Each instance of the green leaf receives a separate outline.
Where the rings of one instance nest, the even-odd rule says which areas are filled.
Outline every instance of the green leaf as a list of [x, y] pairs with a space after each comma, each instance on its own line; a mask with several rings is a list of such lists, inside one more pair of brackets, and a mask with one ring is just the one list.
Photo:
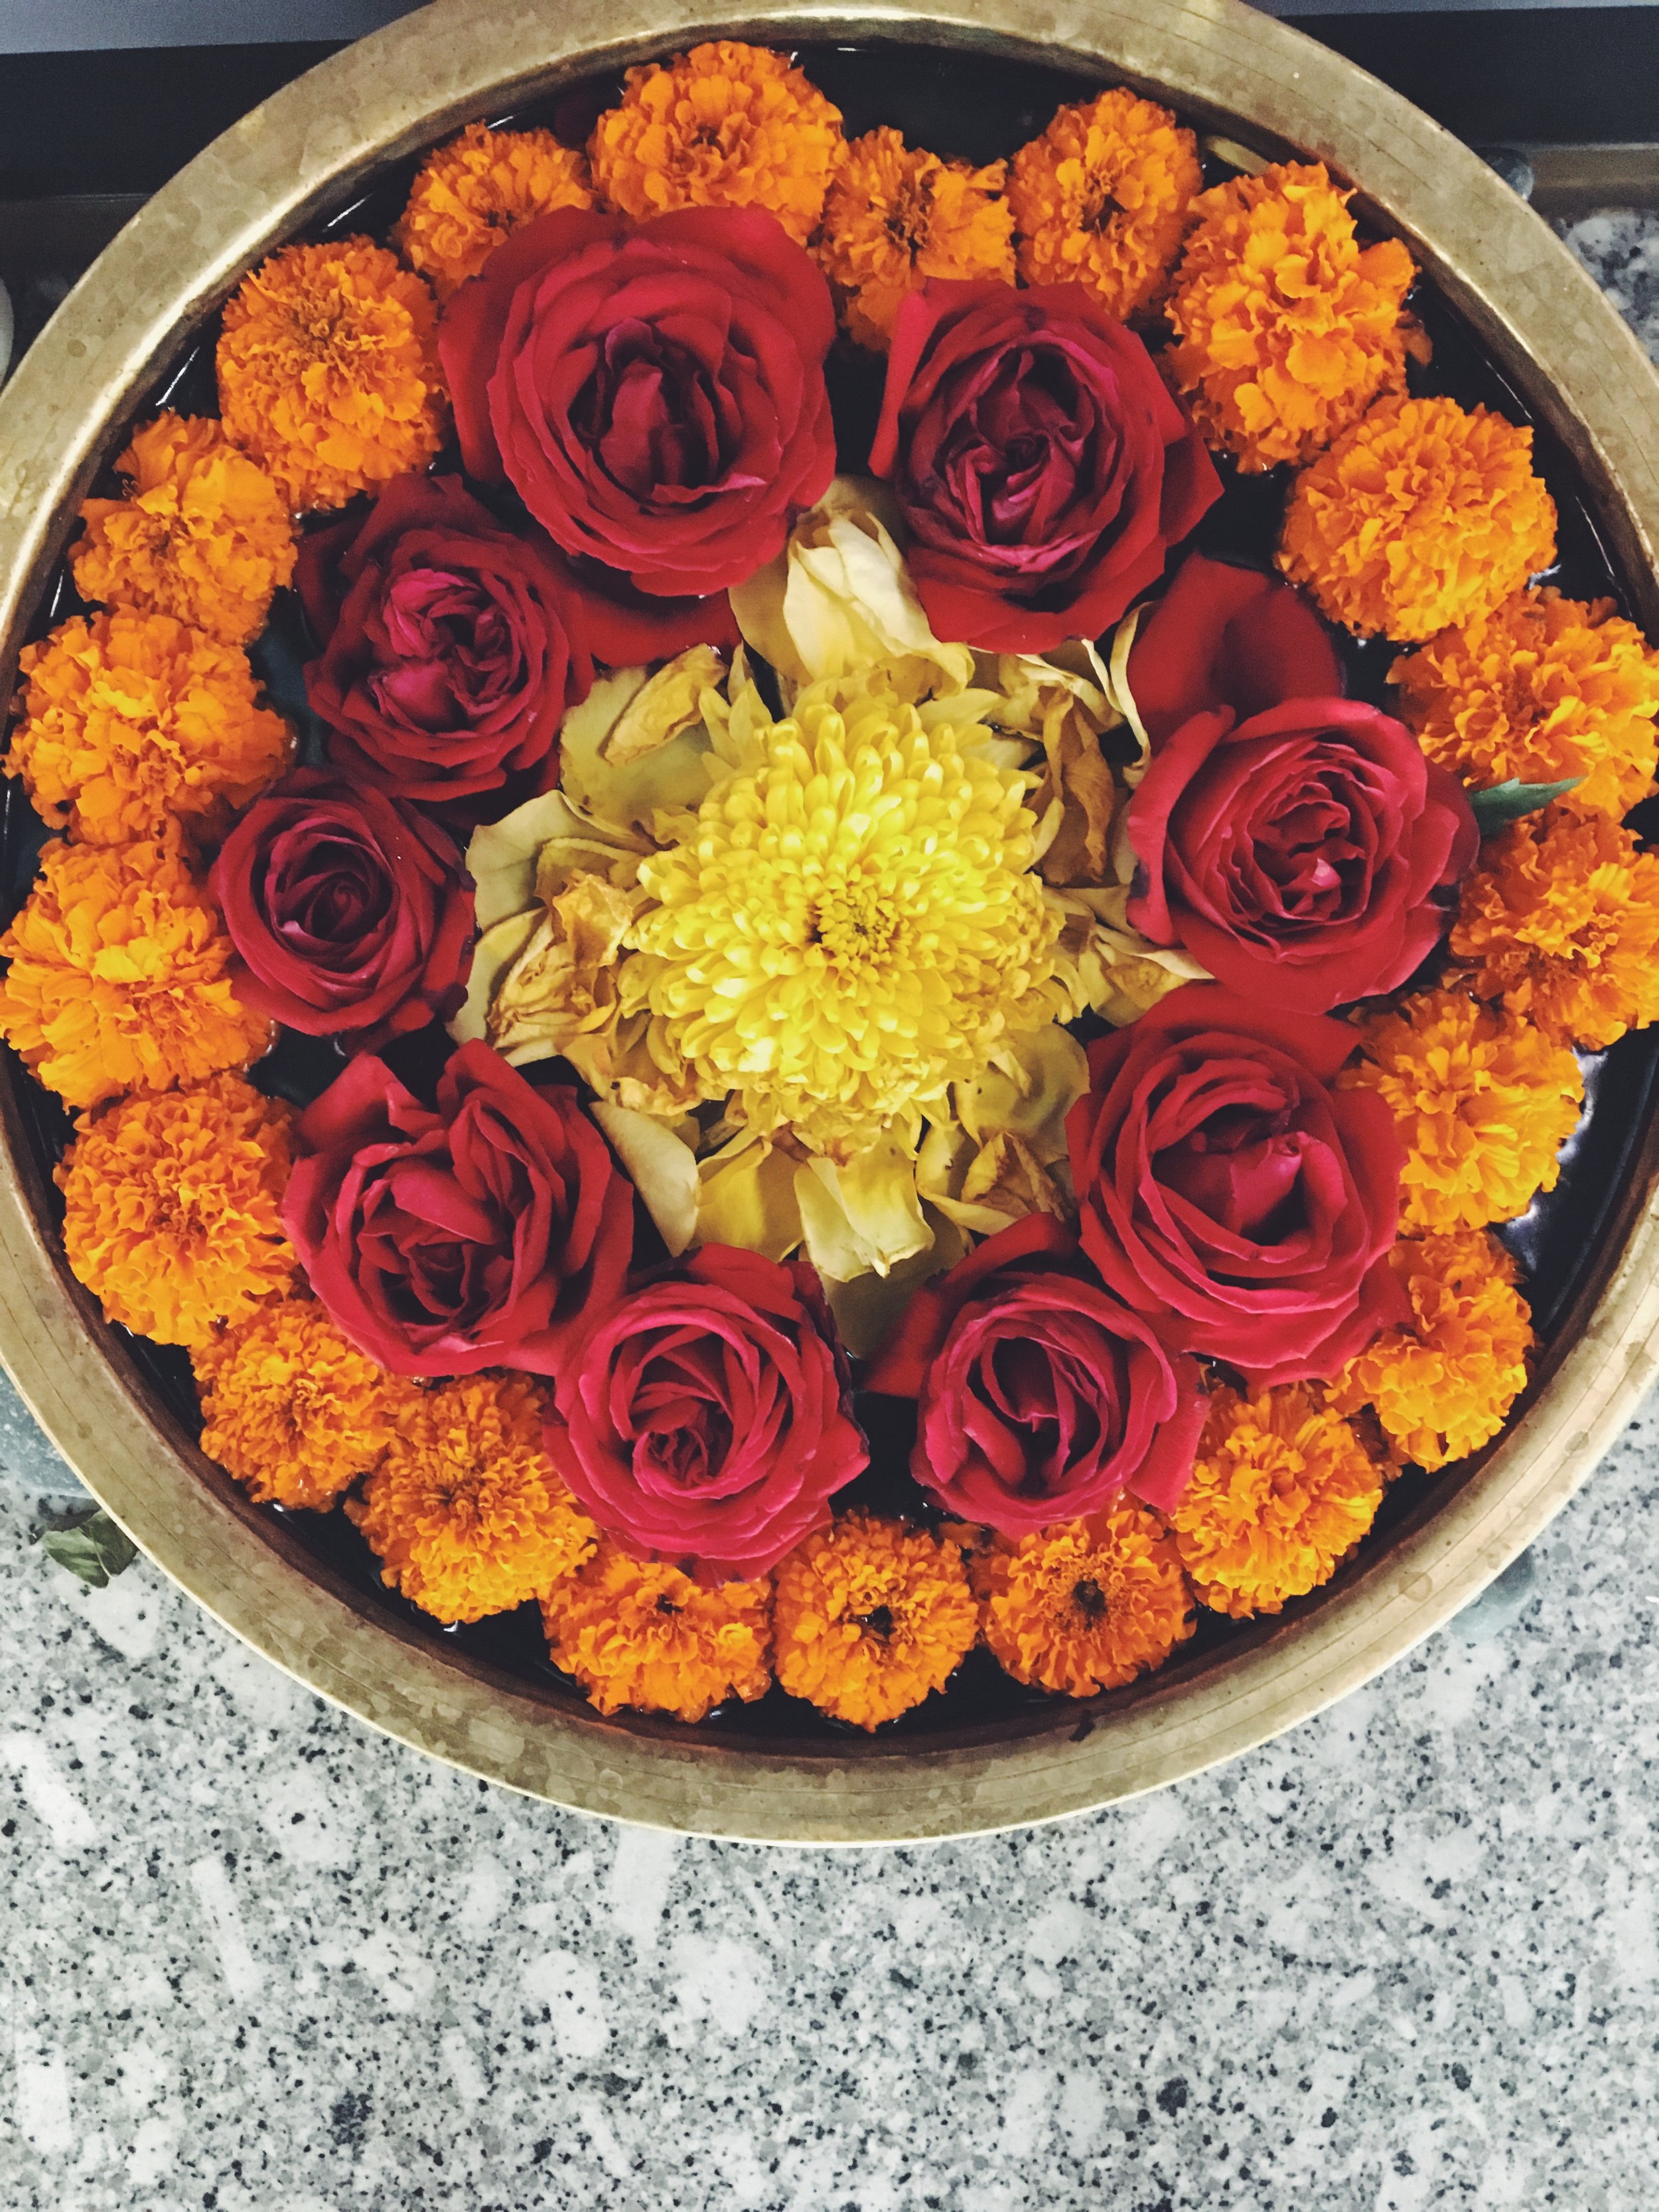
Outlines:
[[43, 1531], [36, 1540], [47, 1556], [93, 1588], [101, 1589], [133, 1563], [137, 1549], [120, 1528], [100, 1507], [76, 1523]]
[[1510, 780], [1483, 790], [1468, 793], [1481, 837], [1486, 838], [1519, 818], [1540, 809], [1577, 787], [1583, 778], [1575, 777], [1551, 783], [1534, 784]]

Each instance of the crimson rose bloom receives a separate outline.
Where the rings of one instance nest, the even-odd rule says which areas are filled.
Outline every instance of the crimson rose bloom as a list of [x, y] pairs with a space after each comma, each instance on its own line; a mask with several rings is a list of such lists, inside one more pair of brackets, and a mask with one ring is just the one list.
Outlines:
[[1033, 1214], [994, 1234], [943, 1278], [925, 1285], [915, 1294], [897, 1336], [866, 1379], [868, 1389], [920, 1398], [919, 1431], [911, 1467], [916, 1480], [957, 1515], [1013, 1537], [1100, 1510], [1126, 1487], [1141, 1501], [1168, 1511], [1188, 1482], [1208, 1404], [1196, 1360], [1166, 1351], [1150, 1323], [1089, 1280], [1073, 1238], [1049, 1216]]
[[453, 839], [414, 809], [370, 787], [353, 788], [327, 770], [301, 769], [257, 799], [233, 829], [214, 865], [210, 881], [239, 958], [232, 975], [237, 996], [257, 1012], [306, 1034], [362, 1033], [360, 1044], [449, 1018], [461, 1003], [475, 932], [473, 886]]
[[1140, 617], [1127, 662], [1128, 689], [1155, 750], [1195, 714], [1225, 706], [1244, 720], [1292, 697], [1339, 697], [1346, 689], [1341, 659], [1323, 622], [1299, 590], [1281, 578], [1193, 552], [1184, 561], [1161, 599]]
[[536, 768], [548, 783], [557, 770], [554, 741], [565, 709], [586, 696], [593, 677], [580, 603], [565, 564], [539, 534], [519, 536], [503, 529], [456, 477], [408, 476], [390, 482], [364, 522], [348, 520], [303, 539], [295, 579], [323, 654], [306, 668], [308, 703], [330, 728], [329, 751], [345, 771], [406, 799], [439, 802], [496, 789], [509, 774]]
[[1186, 535], [1219, 494], [1219, 481], [1196, 430], [1162, 381], [1143, 343], [1074, 285], [1014, 290], [1001, 283], [930, 281], [902, 303], [895, 326], [871, 471], [890, 479], [909, 532], [908, 563], [935, 633], [988, 651], [1041, 653], [1069, 638], [1099, 636], [1162, 572], [1169, 546]]
[[550, 1455], [584, 1511], [635, 1554], [667, 1559], [708, 1583], [762, 1576], [807, 1534], [830, 1522], [830, 1499], [868, 1463], [864, 1438], [848, 1412], [848, 1376], [814, 1270], [799, 1262], [782, 1266], [751, 1252], [711, 1244], [630, 1296], [594, 1328], [562, 1373], [546, 1425]]
[[1128, 918], [1155, 945], [1181, 945], [1222, 982], [1263, 1005], [1311, 1013], [1401, 985], [1435, 947], [1455, 908], [1458, 886], [1478, 853], [1479, 832], [1468, 800], [1455, 776], [1426, 761], [1416, 737], [1402, 724], [1361, 702], [1294, 698], [1239, 723], [1227, 707], [1194, 715], [1158, 748], [1127, 811], [1127, 834], [1139, 864]]
[[296, 1127], [300, 1149], [284, 1196], [284, 1222], [317, 1296], [349, 1338], [386, 1369], [410, 1375], [459, 1376], [499, 1364], [550, 1375], [587, 1319], [620, 1291], [632, 1251], [633, 1192], [570, 1088], [536, 1089], [483, 1042], [469, 1042], [449, 1060], [439, 1085], [435, 1111], [426, 1109], [377, 1057], [361, 1056], [307, 1109]]
[[1166, 1346], [1229, 1362], [1242, 1370], [1250, 1389], [1334, 1374], [1382, 1328], [1407, 1317], [1404, 1297], [1387, 1259], [1395, 1235], [1403, 1153], [1390, 1111], [1371, 1091], [1334, 1090], [1332, 1080], [1356, 1044], [1352, 1028], [1327, 1018], [1265, 1011], [1215, 984], [1193, 983], [1171, 993], [1133, 1024], [1090, 1047], [1091, 1088], [1071, 1111], [1067, 1130], [1084, 1247], [1109, 1290], [1147, 1319]]
[[[660, 602], [654, 654], [730, 627], [722, 594], [782, 550], [794, 514], [820, 497], [835, 471], [835, 440], [822, 364], [836, 332], [833, 306], [824, 276], [770, 214], [750, 207], [675, 210], [635, 227], [619, 216], [557, 210], [511, 235], [447, 307], [439, 340], [467, 471], [483, 480], [506, 475], [558, 545]], [[601, 574], [587, 604], [596, 652], [614, 662], [611, 623], [649, 614]]]

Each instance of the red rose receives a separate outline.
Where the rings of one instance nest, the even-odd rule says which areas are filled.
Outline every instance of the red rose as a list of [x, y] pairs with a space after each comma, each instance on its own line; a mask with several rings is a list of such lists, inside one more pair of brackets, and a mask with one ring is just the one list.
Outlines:
[[1426, 760], [1416, 738], [1403, 724], [1358, 701], [1297, 698], [1238, 723], [1226, 707], [1193, 716], [1158, 748], [1127, 811], [1126, 832], [1139, 864], [1127, 917], [1155, 945], [1181, 945], [1223, 983], [1262, 1005], [1311, 1013], [1402, 985], [1441, 939], [1480, 842], [1471, 805], [1455, 777]]
[[1196, 1361], [1166, 1351], [1151, 1324], [1089, 1280], [1073, 1237], [1048, 1216], [1032, 1214], [992, 1236], [949, 1273], [916, 1291], [895, 1340], [866, 1379], [868, 1389], [919, 1397], [919, 1428], [911, 1468], [917, 1481], [957, 1514], [1012, 1537], [1100, 1510], [1126, 1487], [1145, 1503], [1169, 1510], [1188, 1483], [1208, 1404]]
[[1334, 1374], [1383, 1327], [1407, 1317], [1404, 1298], [1387, 1258], [1395, 1240], [1403, 1153], [1390, 1111], [1371, 1091], [1334, 1090], [1332, 1080], [1356, 1044], [1352, 1028], [1323, 1017], [1267, 1012], [1214, 984], [1188, 984], [1090, 1049], [1091, 1090], [1072, 1109], [1067, 1130], [1084, 1247], [1109, 1290], [1147, 1319], [1166, 1345], [1228, 1362], [1243, 1370], [1250, 1389]]
[[1244, 720], [1291, 698], [1340, 696], [1346, 688], [1342, 661], [1326, 625], [1300, 591], [1281, 578], [1193, 552], [1184, 561], [1161, 599], [1140, 617], [1127, 662], [1128, 689], [1155, 750], [1194, 714], [1225, 705]]
[[308, 1035], [368, 1032], [384, 1037], [449, 1018], [462, 1001], [475, 927], [473, 886], [453, 839], [414, 809], [370, 787], [355, 789], [325, 769], [296, 770], [256, 800], [233, 829], [210, 872], [211, 888], [239, 958], [232, 977], [238, 999], [260, 1014]]
[[830, 1499], [866, 1466], [865, 1439], [849, 1415], [848, 1376], [814, 1270], [799, 1262], [782, 1266], [751, 1252], [713, 1244], [702, 1248], [670, 1274], [634, 1291], [594, 1328], [561, 1376], [547, 1427], [549, 1451], [577, 1501], [599, 1524], [635, 1553], [667, 1559], [708, 1582], [759, 1577], [830, 1516]]
[[[626, 587], [669, 605], [658, 617], [686, 643], [732, 620], [720, 595], [781, 551], [794, 514], [820, 497], [835, 471], [835, 440], [822, 364], [836, 332], [833, 307], [823, 276], [771, 215], [757, 209], [696, 209], [674, 211], [635, 227], [618, 216], [559, 210], [514, 233], [447, 307], [440, 342], [466, 469], [480, 479], [506, 475], [557, 544], [600, 571], [591, 607], [596, 651], [611, 660], [606, 605], [629, 611]], [[661, 631], [653, 653], [676, 649]]]
[[304, 538], [295, 579], [323, 653], [305, 670], [308, 703], [330, 728], [329, 751], [346, 771], [406, 799], [440, 802], [498, 788], [511, 773], [539, 768], [544, 782], [556, 772], [555, 739], [565, 709], [586, 695], [593, 672], [579, 602], [565, 564], [539, 535], [516, 535], [501, 526], [457, 478], [410, 476], [391, 481], [364, 521], [346, 520]]
[[284, 1196], [284, 1222], [317, 1296], [347, 1335], [374, 1359], [397, 1373], [453, 1376], [501, 1364], [546, 1375], [555, 1371], [570, 1340], [620, 1291], [630, 1260], [634, 1194], [570, 1088], [535, 1089], [484, 1043], [469, 1042], [449, 1060], [439, 1085], [435, 1111], [424, 1108], [377, 1057], [361, 1056], [307, 1109], [296, 1127], [300, 1150]]
[[1001, 283], [933, 281], [904, 301], [896, 323], [871, 471], [891, 481], [909, 532], [908, 563], [935, 633], [988, 651], [1041, 653], [1068, 638], [1099, 636], [1162, 573], [1169, 546], [1186, 535], [1219, 494], [1219, 482], [1198, 433], [1163, 383], [1143, 343], [1074, 285], [1013, 290]]

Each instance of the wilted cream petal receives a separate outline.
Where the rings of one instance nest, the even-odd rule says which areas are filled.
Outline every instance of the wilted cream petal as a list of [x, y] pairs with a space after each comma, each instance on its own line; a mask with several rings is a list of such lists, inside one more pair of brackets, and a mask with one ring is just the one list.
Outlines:
[[[690, 723], [680, 721], [676, 733], [653, 746], [645, 744], [647, 732], [683, 707], [686, 685], [708, 673], [708, 663], [700, 659], [690, 675], [679, 666], [689, 656], [683, 655], [653, 678], [641, 666], [598, 678], [586, 698], [566, 714], [560, 732], [562, 788], [579, 806], [604, 820], [648, 830], [658, 810], [696, 807], [707, 790], [709, 738], [699, 709]], [[620, 733], [623, 736], [624, 757], [612, 757], [611, 746]], [[646, 695], [665, 677], [669, 679], [653, 702]], [[710, 649], [693, 648], [700, 657]]]
[[697, 643], [667, 662], [635, 694], [599, 747], [599, 757], [611, 771], [630, 767], [702, 722], [702, 700], [705, 690], [725, 683], [726, 665], [714, 647]]
[[1127, 884], [1048, 895], [1065, 918], [1054, 959], [1054, 981], [1064, 995], [1060, 1018], [1070, 1018], [1089, 1008], [1115, 1026], [1127, 1025], [1165, 995], [1188, 981], [1212, 980], [1207, 970], [1180, 948], [1155, 946], [1128, 925], [1126, 908], [1130, 893]]
[[486, 1018], [488, 1040], [513, 1065], [564, 1053], [579, 1035], [614, 1027], [620, 1012], [617, 977], [623, 938], [643, 901], [640, 892], [618, 889], [596, 875], [580, 875], [554, 896], [512, 966], [498, 983]]
[[794, 1188], [808, 1254], [822, 1275], [843, 1282], [869, 1270], [886, 1274], [896, 1263], [926, 1248], [929, 1237], [916, 1192], [916, 1152], [898, 1133], [888, 1129], [843, 1164], [817, 1157], [799, 1167]]
[[612, 1146], [658, 1229], [670, 1254], [676, 1257], [689, 1247], [696, 1233], [699, 1188], [696, 1158], [690, 1145], [661, 1121], [640, 1112], [600, 1101], [591, 1108], [593, 1118]]
[[915, 1292], [921, 1283], [956, 1265], [969, 1249], [969, 1238], [958, 1226], [930, 1206], [924, 1208], [924, 1224], [929, 1233], [929, 1243], [908, 1258], [896, 1263], [885, 1276], [869, 1271], [845, 1283], [827, 1278], [823, 1286], [843, 1345], [854, 1358], [872, 1358], [884, 1348], [899, 1325]]
[[775, 1261], [784, 1261], [800, 1246], [804, 1230], [794, 1189], [798, 1159], [765, 1138], [746, 1130], [699, 1163], [700, 1195], [696, 1232], [700, 1243], [728, 1244], [759, 1253]]
[[1127, 681], [1127, 664], [1138, 628], [1150, 602], [1143, 602], [1126, 614], [1115, 632], [1107, 667], [1106, 687], [1112, 703], [1127, 721], [1138, 744], [1138, 757], [1121, 772], [1127, 787], [1133, 791], [1144, 778], [1151, 762], [1151, 741], [1138, 709]]
[[636, 880], [640, 860], [656, 849], [639, 831], [594, 816], [574, 805], [563, 791], [556, 789], [528, 800], [495, 823], [483, 825], [474, 832], [467, 849], [467, 867], [475, 882], [477, 915], [481, 930], [537, 905], [539, 882], [549, 896], [577, 872], [593, 873], [626, 887]]
[[487, 1035], [487, 1012], [500, 981], [524, 949], [542, 918], [539, 908], [513, 915], [484, 931], [474, 946], [465, 1000], [447, 1026], [450, 1036], [456, 1043], [484, 1040]]
[[957, 1114], [966, 1133], [983, 1145], [999, 1130], [1017, 1133], [1042, 1163], [1066, 1157], [1066, 1116], [1090, 1085], [1087, 1056], [1081, 1044], [1064, 1029], [1052, 1022], [1039, 1030], [1010, 1037], [998, 1051], [998, 1063], [975, 1083], [956, 1085], [953, 1094]]

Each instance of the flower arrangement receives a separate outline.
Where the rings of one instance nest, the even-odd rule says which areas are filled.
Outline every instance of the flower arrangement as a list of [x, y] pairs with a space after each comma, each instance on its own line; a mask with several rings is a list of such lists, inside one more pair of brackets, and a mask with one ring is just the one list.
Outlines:
[[[1278, 1614], [1329, 1580], [1364, 1540], [1385, 1492], [1481, 1449], [1524, 1391], [1536, 1341], [1511, 1224], [1555, 1181], [1583, 1104], [1583, 1056], [1659, 1018], [1659, 862], [1626, 823], [1659, 761], [1659, 657], [1609, 600], [1571, 600], [1552, 583], [1556, 514], [1524, 427], [1437, 390], [1405, 246], [1362, 234], [1340, 182], [1314, 163], [1232, 174], [1166, 109], [1109, 88], [990, 161], [860, 136], [787, 57], [726, 40], [632, 71], [585, 140], [474, 123], [428, 158], [390, 234], [287, 246], [249, 274], [223, 313], [217, 417], [140, 422], [70, 558], [83, 605], [27, 651], [7, 768], [54, 833], [1, 946], [0, 1033], [76, 1118], [59, 1168], [67, 1261], [113, 1322], [189, 1355], [208, 1456], [271, 1510], [342, 1513], [389, 1591], [447, 1626], [525, 1609], [574, 1695], [693, 1723], [766, 1696], [872, 1731], [946, 1693], [965, 1661], [1052, 1698], [1092, 1698], [1165, 1665], [1204, 1621]], [[260, 693], [264, 625], [307, 630], [303, 729]], [[1207, 525], [1246, 477], [1274, 487], [1282, 517], [1250, 560]], [[845, 394], [879, 378], [861, 433]]]

